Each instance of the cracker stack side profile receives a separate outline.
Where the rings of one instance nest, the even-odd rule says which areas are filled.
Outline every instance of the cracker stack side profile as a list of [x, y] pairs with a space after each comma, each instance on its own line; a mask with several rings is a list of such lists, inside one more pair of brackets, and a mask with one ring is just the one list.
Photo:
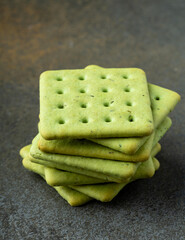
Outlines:
[[160, 140], [171, 126], [172, 122], [168, 115], [180, 100], [180, 96], [176, 92], [148, 83], [144, 71], [136, 68], [104, 68], [94, 65], [89, 65], [85, 69], [69, 70], [46, 71], [40, 75], [40, 120], [38, 126], [39, 131], [30, 145], [24, 147], [20, 150], [20, 154], [23, 160], [22, 163], [25, 168], [38, 174], [51, 186], [72, 206], [80, 206], [94, 199], [103, 202], [109, 202], [129, 183], [139, 179], [151, 178], [160, 165], [159, 161], [155, 157], [161, 149]]

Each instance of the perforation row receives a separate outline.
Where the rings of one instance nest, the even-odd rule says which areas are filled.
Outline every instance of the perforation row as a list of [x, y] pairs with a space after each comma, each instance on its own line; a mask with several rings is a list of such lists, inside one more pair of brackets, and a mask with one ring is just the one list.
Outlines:
[[[86, 77], [82, 76], [79, 76], [77, 79], [81, 81], [86, 80]], [[100, 75], [99, 78], [102, 79], [109, 79], [109, 77], [105, 75]], [[62, 77], [56, 77], [56, 79], [54, 80], [58, 81], [62, 81], [65, 79]], [[128, 75], [125, 74], [120, 76], [124, 79], [129, 79]]]
[[[101, 90], [101, 92], [106, 93], [107, 93], [111, 90], [105, 87], [104, 86]], [[123, 91], [129, 93], [127, 92], [131, 92], [131, 89], [129, 87], [125, 87], [123, 90]], [[64, 91], [62, 90], [57, 90], [56, 93], [59, 94], [64, 94]], [[79, 92], [81, 93], [85, 93], [88, 92], [84, 89], [80, 89]]]
[[[109, 106], [115, 102], [113, 101], [109, 102], [104, 102], [103, 105], [105, 107], [111, 107]], [[128, 101], [124, 104], [127, 106], [133, 106], [133, 103], [130, 101]], [[83, 103], [79, 106], [82, 108], [87, 108], [87, 104], [85, 103]], [[59, 104], [57, 107], [60, 109], [63, 109], [64, 107], [64, 105], [63, 104]], [[154, 99], [158, 101], [160, 100], [160, 97], [155, 97]]]
[[[79, 120], [81, 123], [89, 123], [89, 121], [87, 117], [85, 117]], [[104, 120], [104, 122], [108, 123], [112, 122], [112, 119], [109, 117], [105, 117]], [[129, 115], [128, 120], [130, 122], [134, 122], [134, 117], [131, 115]], [[60, 124], [65, 124], [65, 120], [63, 119], [61, 119], [57, 122]]]
[[[112, 103], [113, 105], [114, 101], [110, 101], [112, 102], [104, 102], [102, 105], [107, 108], [111, 106]], [[88, 107], [88, 103], [81, 103], [80, 106], [82, 108], [87, 108]], [[133, 106], [133, 103], [129, 101], [128, 101], [124, 104], [127, 106]], [[64, 109], [64, 104], [59, 104], [58, 103], [57, 108], [62, 109]], [[65, 108], [67, 106], [66, 104]]]

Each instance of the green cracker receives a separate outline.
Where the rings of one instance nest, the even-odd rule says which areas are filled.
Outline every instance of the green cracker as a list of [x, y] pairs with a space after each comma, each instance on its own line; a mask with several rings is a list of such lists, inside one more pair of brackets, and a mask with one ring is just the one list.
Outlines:
[[172, 124], [172, 120], [168, 117], [167, 116], [159, 126], [158, 127], [156, 132], [155, 130], [155, 135], [153, 141], [153, 146], [155, 146], [161, 139], [171, 126]]
[[157, 144], [157, 143], [169, 128], [171, 125], [171, 121], [168, 117], [159, 125], [159, 131], [158, 128], [155, 132], [156, 137], [155, 138], [155, 144], [153, 144], [154, 134], [154, 133], [150, 136], [140, 149], [137, 151], [135, 155], [128, 155], [120, 152], [92, 142], [84, 139], [78, 140], [80, 139], [74, 139], [68, 138], [68, 139], [46, 140], [41, 137], [43, 136], [40, 136], [38, 144], [40, 150], [46, 152], [63, 154], [77, 156], [83, 156], [97, 158], [117, 160], [123, 161], [136, 162], [146, 161], [149, 157], [151, 152], [152, 147]]
[[[70, 173], [65, 171], [59, 170], [55, 168], [47, 167], [41, 164], [35, 165], [37, 166], [42, 166], [42, 168], [41, 170], [40, 168], [38, 173], [36, 168], [35, 171], [35, 173], [36, 171], [39, 175], [41, 171], [44, 171], [44, 173], [45, 179], [48, 184], [52, 186], [57, 186], [64, 185], [62, 186], [69, 185], [76, 185], [91, 184], [108, 182], [107, 180], [91, 177], [87, 175], [70, 172]], [[23, 164], [26, 168], [31, 170], [32, 169], [34, 168], [34, 162], [32, 163], [33, 158], [29, 155], [31, 144], [24, 147], [20, 150], [20, 154], [23, 159], [24, 159]], [[39, 162], [39, 158], [37, 161]], [[44, 166], [44, 170], [43, 169]]]
[[96, 143], [94, 143], [85, 139], [74, 139], [68, 138], [68, 139], [46, 140], [41, 137], [43, 136], [40, 136], [38, 144], [40, 150], [46, 152], [63, 154], [64, 155], [83, 156], [91, 158], [97, 158], [115, 160], [123, 161], [136, 162], [146, 161], [149, 158], [152, 147], [154, 135], [154, 133], [153, 133], [146, 142], [137, 152], [135, 155], [128, 155], [112, 149], [106, 147]]
[[29, 152], [30, 152], [31, 144], [27, 145], [21, 148], [20, 151], [20, 155], [23, 159], [28, 156]]
[[[89, 176], [115, 182], [122, 182], [134, 175], [135, 172], [140, 163], [125, 162], [99, 159], [95, 158], [91, 158], [75, 156], [55, 154], [47, 153], [40, 151], [38, 147], [38, 141], [39, 135], [37, 135], [33, 141], [30, 151], [31, 157], [32, 155], [31, 161], [44, 165], [48, 167], [51, 167], [71, 172], [82, 174]], [[153, 149], [151, 153], [152, 156], [156, 155], [157, 152], [160, 151], [160, 146], [158, 143]]]
[[34, 158], [30, 160], [40, 164], [44, 164], [45, 166], [52, 167], [70, 172], [74, 172], [110, 181], [116, 182], [120, 182], [126, 179], [131, 177], [135, 172], [139, 164], [131, 163], [127, 163], [118, 161], [106, 160], [94, 158], [90, 158], [78, 156], [63, 155], [47, 153], [43, 152], [38, 149], [38, 141], [39, 135], [32, 141], [32, 146], [30, 152], [32, 157]]
[[[92, 198], [80, 192], [70, 188], [66, 186], [58, 186], [53, 188], [60, 194], [61, 198], [62, 197], [72, 206], [80, 206], [92, 200]], [[38, 174], [45, 179], [44, 170], [44, 166], [39, 164], [33, 163], [28, 159], [24, 158], [23, 161], [23, 166], [29, 170], [34, 172]], [[27, 150], [28, 149], [24, 149], [25, 153]]]
[[150, 135], [153, 131], [153, 119], [150, 105], [150, 101], [145, 73], [141, 69], [133, 68], [104, 69], [99, 68], [97, 69], [65, 70], [55, 71], [48, 71], [41, 74], [40, 81], [40, 132], [43, 137], [48, 140], [68, 137], [75, 138], [88, 138], [129, 137]]
[[[34, 172], [37, 172], [39, 175], [41, 171], [45, 172], [43, 174], [47, 183], [52, 186], [57, 186], [64, 185], [62, 186], [72, 185], [77, 185], [92, 184], [103, 183], [108, 181], [96, 178], [95, 178], [80, 174], [70, 172], [70, 173], [65, 171], [59, 170], [55, 168], [45, 167], [42, 165], [38, 165], [43, 167], [42, 168], [44, 167], [44, 170], [40, 168], [38, 173], [36, 168]], [[26, 168], [31, 170], [32, 169], [34, 168], [34, 163], [31, 162], [31, 156], [30, 158], [29, 153], [31, 146], [32, 145], [29, 145], [24, 147], [20, 150], [20, 154], [22, 158], [24, 158], [23, 164]]]
[[83, 205], [92, 200], [94, 199], [90, 197], [78, 191], [77, 191], [65, 186], [57, 186], [59, 187], [54, 187], [57, 192], [72, 206], [79, 206]]
[[[108, 182], [105, 180], [87, 176], [85, 175], [69, 172], [64, 171], [49, 167], [44, 167], [44, 173], [46, 182], [50, 185], [53, 186], [57, 186], [64, 185], [62, 186], [71, 185], [82, 185], [102, 183]], [[21, 156], [24, 158], [24, 162], [29, 170], [29, 165], [31, 165], [30, 169], [32, 166], [31, 158], [28, 154], [28, 153], [30, 149], [31, 145], [30, 145], [22, 148], [20, 152]], [[34, 171], [37, 172], [37, 169]], [[43, 167], [42, 165], [38, 165], [41, 166]], [[41, 171], [40, 168], [39, 171]]]
[[149, 178], [153, 176], [155, 172], [159, 167], [159, 163], [157, 159], [153, 158], [154, 159], [150, 158], [146, 161], [141, 164], [140, 165], [137, 170], [134, 176], [126, 181], [122, 183], [110, 183], [93, 185], [77, 186], [70, 186], [71, 188], [91, 197], [103, 202], [108, 202], [112, 200], [127, 184], [138, 179]]
[[103, 183], [108, 182], [108, 181], [101, 179], [96, 178], [80, 174], [59, 170], [52, 168], [45, 167], [45, 174], [47, 183], [52, 186], [57, 186], [64, 185], [62, 186], [73, 185], [81, 185], [92, 184]]
[[[109, 181], [91, 177], [85, 175], [69, 172], [60, 170], [53, 168], [48, 167], [44, 167], [44, 166], [39, 164], [40, 167], [41, 165], [44, 169], [44, 173], [45, 179], [48, 185], [54, 186], [58, 186], [77, 185], [82, 185], [91, 184], [104, 183]], [[26, 168], [28, 169], [31, 164], [30, 169], [32, 168], [32, 164], [30, 156], [28, 154], [28, 156], [24, 158], [24, 164], [22, 164], [27, 166]], [[39, 173], [41, 170], [42, 169], [39, 169]], [[37, 169], [34, 171], [37, 172]]]
[[[119, 192], [122, 188], [130, 182], [131, 182], [138, 179], [151, 177], [153, 176], [155, 171], [159, 168], [159, 162], [154, 158], [149, 158], [146, 162], [142, 163], [138, 168], [134, 176], [129, 180], [125, 181], [125, 182], [120, 184], [112, 183], [94, 185], [80, 186], [73, 186], [67, 187], [61, 186], [55, 187], [55, 188], [63, 198], [67, 200], [71, 206], [78, 206], [83, 204], [91, 200], [94, 198], [103, 202], [111, 201]], [[44, 176], [45, 171], [43, 166], [35, 163], [32, 163], [29, 158], [26, 161], [26, 157], [23, 161], [23, 163], [24, 167], [39, 174], [45, 179], [46, 175]], [[25, 152], [24, 157], [27, 153], [28, 155], [29, 148], [24, 147], [21, 151], [22, 153]]]
[[[173, 91], [157, 86], [152, 84], [148, 84], [149, 92], [151, 101], [151, 105], [153, 116], [154, 124], [155, 128], [157, 128], [167, 115], [173, 110], [176, 105], [180, 100], [180, 95]], [[125, 138], [93, 139], [89, 139], [92, 141], [97, 143], [127, 154], [133, 154], [138, 151], [138, 150], [146, 141], [148, 137], [143, 137], [139, 138]], [[101, 67], [94, 65], [90, 65], [85, 68], [88, 69], [97, 69], [97, 68], [101, 69]]]

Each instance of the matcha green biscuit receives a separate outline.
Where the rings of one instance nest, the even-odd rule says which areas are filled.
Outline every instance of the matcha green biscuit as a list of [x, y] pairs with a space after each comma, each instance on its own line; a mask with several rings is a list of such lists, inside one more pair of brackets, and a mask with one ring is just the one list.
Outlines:
[[[180, 95], [173, 91], [157, 86], [152, 84], [148, 84], [149, 93], [151, 102], [151, 105], [154, 123], [155, 129], [156, 129], [169, 113], [173, 110], [176, 105], [180, 100]], [[89, 139], [92, 141], [115, 150], [128, 154], [135, 154], [141, 146], [145, 143], [148, 138], [149, 137], [131, 138], [115, 138]], [[85, 68], [88, 69], [95, 69], [100, 68], [101, 70], [101, 67], [94, 65], [90, 65]]]
[[153, 119], [151, 109], [147, 83], [145, 74], [143, 70], [135, 68], [112, 68], [108, 69], [98, 68], [96, 69], [64, 70], [52, 71], [47, 71], [41, 74], [40, 79], [40, 132], [43, 137], [48, 140], [68, 137], [75, 138], [98, 138], [143, 136], [150, 135], [153, 131]]
[[44, 152], [55, 153], [63, 154], [64, 155], [81, 156], [96, 158], [115, 160], [134, 162], [138, 162], [145, 161], [149, 158], [152, 147], [154, 136], [154, 132], [147, 140], [139, 150], [133, 155], [128, 155], [120, 152], [113, 149], [108, 148], [104, 146], [85, 139], [73, 139], [69, 138], [67, 139], [47, 140], [43, 139], [41, 135], [39, 135], [39, 139], [38, 144], [39, 149]]
[[[157, 169], [159, 168], [159, 162], [154, 158], [149, 158], [149, 160], [148, 160], [143, 163], [141, 163], [137, 170], [135, 174], [131, 179], [127, 180], [123, 183], [119, 184], [117, 183], [95, 184], [88, 185], [84, 186], [71, 186], [69, 187], [65, 186], [61, 186], [55, 187], [55, 188], [62, 197], [72, 206], [78, 206], [86, 203], [94, 198], [103, 202], [111, 201], [119, 192], [122, 188], [130, 182], [131, 182], [138, 179], [152, 177]], [[40, 175], [44, 178], [46, 178], [46, 174], [45, 167], [42, 165], [35, 163], [31, 162], [28, 156], [29, 151], [29, 147], [26, 147], [22, 149], [21, 153], [24, 153], [24, 157], [23, 163], [24, 167], [31, 171], [32, 171]], [[71, 172], [72, 176], [74, 175]]]
[[[33, 141], [30, 151], [31, 157], [31, 161], [44, 165], [48, 167], [51, 167], [71, 172], [82, 174], [89, 176], [106, 180], [116, 182], [121, 182], [133, 176], [136, 170], [140, 163], [136, 163], [119, 161], [107, 160], [95, 158], [90, 158], [78, 156], [74, 156], [57, 154], [46, 153], [39, 150], [38, 143], [39, 135], [37, 135]], [[157, 152], [160, 151], [160, 145], [158, 144], [152, 149], [151, 154], [153, 157]]]
[[21, 148], [19, 154], [20, 152], [20, 155], [23, 159], [28, 156], [28, 155], [30, 151], [31, 145], [30, 143], [29, 145], [27, 145]]
[[[46, 152], [63, 154], [64, 155], [82, 156], [89, 157], [115, 160], [137, 162], [145, 161], [149, 158], [151, 151], [152, 147], [156, 144], [169, 128], [171, 125], [171, 120], [167, 117], [160, 125], [156, 131], [152, 134], [136, 153], [136, 154], [132, 155], [128, 155], [112, 149], [106, 147], [96, 143], [94, 143], [85, 139], [74, 139], [68, 138], [68, 139], [46, 140], [41, 137], [43, 136], [40, 136], [38, 144], [40, 150]], [[153, 144], [153, 141], [155, 135], [155, 144]]]
[[[60, 196], [63, 198], [72, 206], [79, 206], [83, 205], [88, 202], [92, 200], [92, 198], [80, 192], [70, 188], [66, 186], [57, 186], [53, 188], [60, 194]], [[23, 166], [29, 170], [34, 172], [38, 174], [45, 179], [44, 170], [44, 166], [39, 164], [33, 163], [28, 159], [24, 158], [23, 161]]]
[[72, 206], [80, 206], [94, 199], [104, 202], [110, 202], [127, 184], [139, 179], [150, 178], [154, 175], [156, 170], [160, 167], [160, 163], [155, 157], [157, 153], [161, 150], [160, 140], [171, 126], [172, 122], [168, 115], [180, 100], [180, 96], [176, 92], [151, 84], [147, 83], [145, 72], [137, 68], [104, 68], [94, 65], [89, 65], [85, 69], [46, 71], [40, 75], [40, 112], [39, 133], [33, 140], [31, 144], [24, 147], [20, 150], [20, 154], [23, 159], [22, 162], [25, 168], [38, 174], [51, 186]]
[[[45, 167], [44, 165], [38, 164], [39, 167], [36, 168], [34, 172], [38, 173], [39, 175], [41, 171], [42, 171], [46, 181], [49, 184], [47, 185], [56, 186], [60, 186], [75, 185], [94, 184], [107, 182], [108, 181], [96, 178], [95, 178], [80, 174], [64, 171], [56, 169], [57, 168]], [[25, 157], [23, 163], [24, 167], [26, 164], [26, 168], [31, 170], [34, 169], [34, 164], [35, 163], [31, 162], [31, 158], [28, 153], [28, 156]], [[37, 168], [38, 170], [40, 172], [37, 172]]]
[[140, 164], [134, 176], [130, 179], [129, 179], [122, 183], [110, 183], [93, 185], [75, 186], [70, 186], [70, 187], [95, 199], [104, 202], [108, 202], [112, 200], [127, 184], [138, 179], [147, 178], [149, 178], [153, 176], [155, 172], [159, 167], [159, 163], [156, 158], [155, 160], [150, 157], [148, 160]]
[[94, 199], [80, 192], [65, 186], [56, 186], [58, 187], [54, 187], [57, 192], [72, 206], [79, 206], [83, 205], [92, 200]]
[[55, 168], [47, 167], [40, 164], [35, 164], [30, 160], [32, 159], [29, 154], [30, 149], [31, 145], [29, 145], [24, 147], [20, 150], [20, 154], [23, 159], [24, 157], [23, 164], [27, 169], [32, 171], [34, 168], [35, 165], [36, 167], [37, 168], [33, 171], [41, 175], [41, 171], [43, 176], [44, 175], [47, 183], [52, 186], [59, 186], [64, 185], [62, 186], [73, 185], [78, 185], [89, 184], [102, 183], [107, 182], [106, 180], [90, 177], [89, 176], [65, 171], [59, 170]]

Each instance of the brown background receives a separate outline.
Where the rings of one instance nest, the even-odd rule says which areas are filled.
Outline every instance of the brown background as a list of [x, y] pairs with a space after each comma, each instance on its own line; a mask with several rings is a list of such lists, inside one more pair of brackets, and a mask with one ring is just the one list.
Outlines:
[[1, 239], [125, 239], [185, 239], [184, 222], [184, 159], [185, 155], [184, 146], [185, 139], [184, 132], [184, 123], [185, 111], [184, 98], [171, 115], [173, 122], [172, 128], [162, 141], [162, 150], [158, 157], [161, 163], [161, 168], [152, 179], [138, 181], [129, 185], [110, 203], [92, 202], [83, 207], [77, 208], [72, 208], [51, 188], [47, 186], [38, 176], [23, 169], [18, 152], [21, 147], [30, 142], [37, 132], [37, 126], [39, 110], [39, 93], [38, 86], [40, 73], [49, 69], [83, 68], [89, 64], [96, 64], [106, 67], [139, 67], [145, 70], [149, 82], [172, 89], [183, 95], [185, 84], [185, 0], [160, 0], [154, 1], [140, 0], [90, 1], [86, 0], [76, 1], [43, 0], [39, 1], [1, 0], [0, 5], [0, 121], [1, 135], [0, 156], [1, 210], [0, 217], [2, 222], [1, 233]]

